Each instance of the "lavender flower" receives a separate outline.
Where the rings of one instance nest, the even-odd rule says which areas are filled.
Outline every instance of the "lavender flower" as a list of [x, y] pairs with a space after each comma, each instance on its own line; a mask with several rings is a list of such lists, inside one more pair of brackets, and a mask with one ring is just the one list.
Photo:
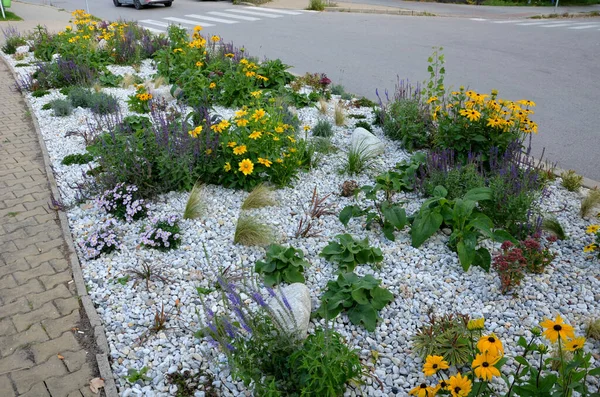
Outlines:
[[109, 219], [96, 230], [92, 231], [87, 237], [79, 242], [79, 246], [84, 252], [85, 257], [88, 259], [95, 259], [104, 253], [109, 253], [118, 249], [119, 244], [117, 236], [114, 230], [116, 223], [113, 219]]
[[121, 183], [115, 186], [112, 190], [106, 190], [97, 201], [98, 206], [118, 218], [131, 222], [145, 217], [148, 209], [143, 199], [139, 199], [135, 198], [138, 188], [134, 185], [125, 185]]
[[172, 215], [165, 218], [153, 218], [148, 225], [146, 225], [140, 238], [143, 246], [156, 249], [161, 251], [165, 251], [177, 248], [181, 242], [180, 230], [177, 216]]

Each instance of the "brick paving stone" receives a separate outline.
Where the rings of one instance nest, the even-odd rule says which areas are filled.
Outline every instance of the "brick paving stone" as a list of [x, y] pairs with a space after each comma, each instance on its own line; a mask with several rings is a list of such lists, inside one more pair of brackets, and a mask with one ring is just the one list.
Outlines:
[[0, 61], [0, 101], [3, 105], [1, 110], [0, 147], [0, 397], [86, 397], [92, 395], [87, 387], [91, 378], [96, 377], [95, 351], [83, 348], [71, 330], [81, 321], [79, 299], [75, 297], [69, 259], [70, 253], [60, 224], [58, 213], [48, 207], [52, 195], [44, 161], [43, 152], [22, 96], [10, 88], [14, 81], [5, 64]]

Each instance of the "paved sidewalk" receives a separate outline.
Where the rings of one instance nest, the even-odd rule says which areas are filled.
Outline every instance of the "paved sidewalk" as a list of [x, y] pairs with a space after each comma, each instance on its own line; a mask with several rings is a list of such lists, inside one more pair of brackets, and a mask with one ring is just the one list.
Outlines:
[[82, 321], [79, 302], [68, 258], [69, 253], [56, 211], [50, 209], [51, 193], [39, 141], [29, 113], [21, 95], [12, 89], [13, 77], [4, 62], [0, 62], [0, 396], [63, 397], [93, 396], [88, 386], [91, 378], [97, 376], [95, 343], [87, 320]]

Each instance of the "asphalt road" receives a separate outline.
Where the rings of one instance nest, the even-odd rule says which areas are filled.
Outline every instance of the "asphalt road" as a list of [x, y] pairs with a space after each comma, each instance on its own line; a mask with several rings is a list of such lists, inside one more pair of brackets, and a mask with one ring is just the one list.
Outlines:
[[[410, 17], [406, 16], [338, 13], [304, 13], [294, 15], [206, 27], [204, 32], [221, 35], [225, 39], [245, 48], [255, 56], [281, 59], [292, 66], [295, 73], [324, 72], [335, 82], [343, 84], [348, 91], [375, 99], [375, 88], [393, 90], [397, 77], [419, 83], [427, 77], [427, 59], [434, 46], [443, 46], [446, 59], [446, 86], [464, 85], [482, 93], [498, 88], [501, 97], [514, 100], [529, 99], [538, 103], [534, 119], [539, 125], [539, 134], [533, 137], [534, 153], [539, 156], [545, 147], [545, 158], [557, 163], [560, 168], [573, 169], [594, 181], [600, 179], [600, 28], [571, 29], [574, 25], [558, 25], [554, 28], [536, 25], [518, 26], [513, 23], [495, 23], [491, 20], [475, 21], [468, 18]], [[115, 8], [110, 0], [94, 0], [90, 11], [97, 16], [109, 19], [150, 19], [164, 22], [165, 17], [186, 18], [185, 14], [201, 14], [210, 11], [224, 12], [234, 7], [228, 2], [201, 2], [193, 0], [176, 0], [172, 8], [168, 9], [159, 6], [139, 11], [127, 7]], [[81, 7], [83, 0], [51, 0], [55, 6], [70, 9]], [[586, 26], [588, 20], [577, 19], [578, 26]], [[588, 21], [598, 23], [599, 19]]]

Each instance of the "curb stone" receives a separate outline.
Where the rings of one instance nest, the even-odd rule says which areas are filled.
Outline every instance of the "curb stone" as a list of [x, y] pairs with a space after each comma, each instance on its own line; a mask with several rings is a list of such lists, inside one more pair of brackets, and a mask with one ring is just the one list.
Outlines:
[[[100, 373], [100, 377], [104, 379], [104, 392], [107, 397], [118, 397], [118, 393], [108, 358], [109, 350], [107, 341], [101, 321], [87, 292], [80, 264], [74, 246], [66, 215], [64, 211], [58, 210], [57, 212], [62, 233], [66, 244], [70, 252], [68, 258], [74, 281], [81, 305], [85, 314], [94, 330], [95, 341], [99, 349], [103, 353], [96, 354], [97, 365]], [[59, 199], [60, 195], [57, 184], [55, 180], [46, 146], [40, 130], [39, 124], [31, 105], [25, 98], [23, 98], [26, 105], [31, 116], [32, 123], [36, 131], [43, 158], [45, 170], [52, 195], [55, 199]], [[11, 72], [16, 82], [18, 75], [11, 65], [1, 56], [3, 62]]]

